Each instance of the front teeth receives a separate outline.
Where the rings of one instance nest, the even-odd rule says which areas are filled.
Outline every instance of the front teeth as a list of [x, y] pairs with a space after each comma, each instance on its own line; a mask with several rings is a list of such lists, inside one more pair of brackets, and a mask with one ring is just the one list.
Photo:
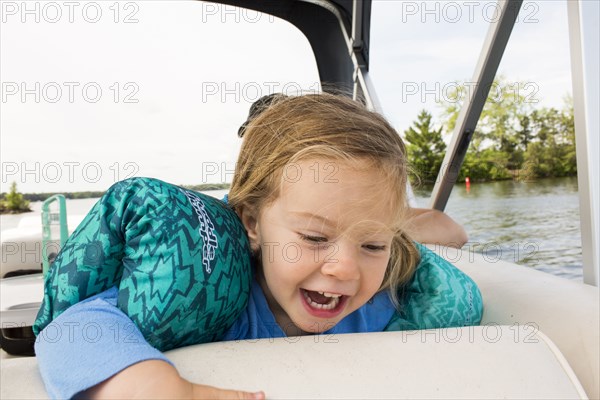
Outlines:
[[327, 292], [317, 292], [320, 294], [326, 297], [333, 298], [338, 298], [342, 296], [343, 295], [337, 294], [335, 294]]
[[320, 304], [315, 302], [309, 297], [308, 293], [304, 291], [303, 294], [308, 304], [313, 308], [326, 310], [330, 310], [336, 308], [339, 303], [341, 295], [324, 292], [319, 292], [320, 294], [333, 299], [327, 304]]

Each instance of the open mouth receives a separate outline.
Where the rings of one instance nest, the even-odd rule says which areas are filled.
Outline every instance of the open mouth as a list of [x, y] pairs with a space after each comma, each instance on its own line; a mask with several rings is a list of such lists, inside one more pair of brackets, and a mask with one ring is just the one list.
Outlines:
[[307, 290], [305, 289], [300, 289], [301, 295], [304, 301], [303, 302], [305, 306], [311, 314], [321, 317], [333, 317], [340, 313], [343, 309], [348, 297], [340, 294]]

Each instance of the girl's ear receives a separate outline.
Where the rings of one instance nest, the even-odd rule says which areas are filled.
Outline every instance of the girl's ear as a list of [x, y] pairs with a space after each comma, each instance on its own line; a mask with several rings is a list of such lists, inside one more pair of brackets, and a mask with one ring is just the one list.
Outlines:
[[254, 209], [244, 204], [239, 207], [239, 215], [242, 222], [245, 228], [250, 242], [251, 248], [254, 252], [260, 249], [260, 236], [258, 226], [258, 218], [255, 213]]

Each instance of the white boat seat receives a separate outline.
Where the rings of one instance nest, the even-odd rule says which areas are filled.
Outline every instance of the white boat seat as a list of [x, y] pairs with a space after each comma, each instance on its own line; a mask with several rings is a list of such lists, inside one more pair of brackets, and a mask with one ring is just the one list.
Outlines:
[[[567, 362], [550, 340], [540, 332], [534, 332], [527, 341], [514, 339], [526, 337], [529, 333], [524, 327], [495, 326], [493, 341], [486, 327], [452, 328], [433, 330], [303, 337], [215, 343], [191, 346], [167, 352], [167, 356], [173, 361], [182, 375], [192, 381], [223, 387], [253, 391], [264, 390], [269, 398], [291, 399], [350, 398], [398, 399], [431, 398], [494, 399], [503, 398], [526, 399], [573, 399], [586, 398], [584, 390]], [[15, 399], [47, 398], [34, 358], [3, 360], [2, 367], [0, 397]]]
[[529, 327], [529, 332], [538, 329], [545, 334], [556, 344], [575, 372], [590, 398], [595, 399], [600, 398], [599, 380], [600, 374], [600, 308], [599, 291], [596, 287], [572, 281], [533, 269], [498, 260], [494, 257], [443, 247], [427, 246], [431, 249], [459, 267], [475, 281], [481, 290], [484, 302], [484, 312], [482, 325], [492, 326], [496, 324], [518, 327]]

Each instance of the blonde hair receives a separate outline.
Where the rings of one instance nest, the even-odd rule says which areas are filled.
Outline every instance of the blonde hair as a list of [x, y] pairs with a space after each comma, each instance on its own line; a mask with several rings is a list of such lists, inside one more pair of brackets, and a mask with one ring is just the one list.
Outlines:
[[276, 98], [245, 126], [244, 138], [229, 194], [229, 204], [236, 210], [243, 205], [259, 213], [262, 208], [275, 200], [279, 194], [283, 171], [286, 166], [301, 159], [316, 158], [347, 161], [366, 160], [383, 175], [383, 192], [389, 194], [381, 200], [395, 211], [391, 217], [394, 232], [389, 263], [380, 290], [388, 289], [394, 305], [399, 306], [399, 292], [404, 284], [412, 277], [420, 255], [411, 239], [402, 231], [408, 208], [406, 192], [407, 178], [406, 150], [400, 136], [382, 116], [368, 110], [361, 104], [345, 96], [322, 93], [291, 97], [281, 96]]

